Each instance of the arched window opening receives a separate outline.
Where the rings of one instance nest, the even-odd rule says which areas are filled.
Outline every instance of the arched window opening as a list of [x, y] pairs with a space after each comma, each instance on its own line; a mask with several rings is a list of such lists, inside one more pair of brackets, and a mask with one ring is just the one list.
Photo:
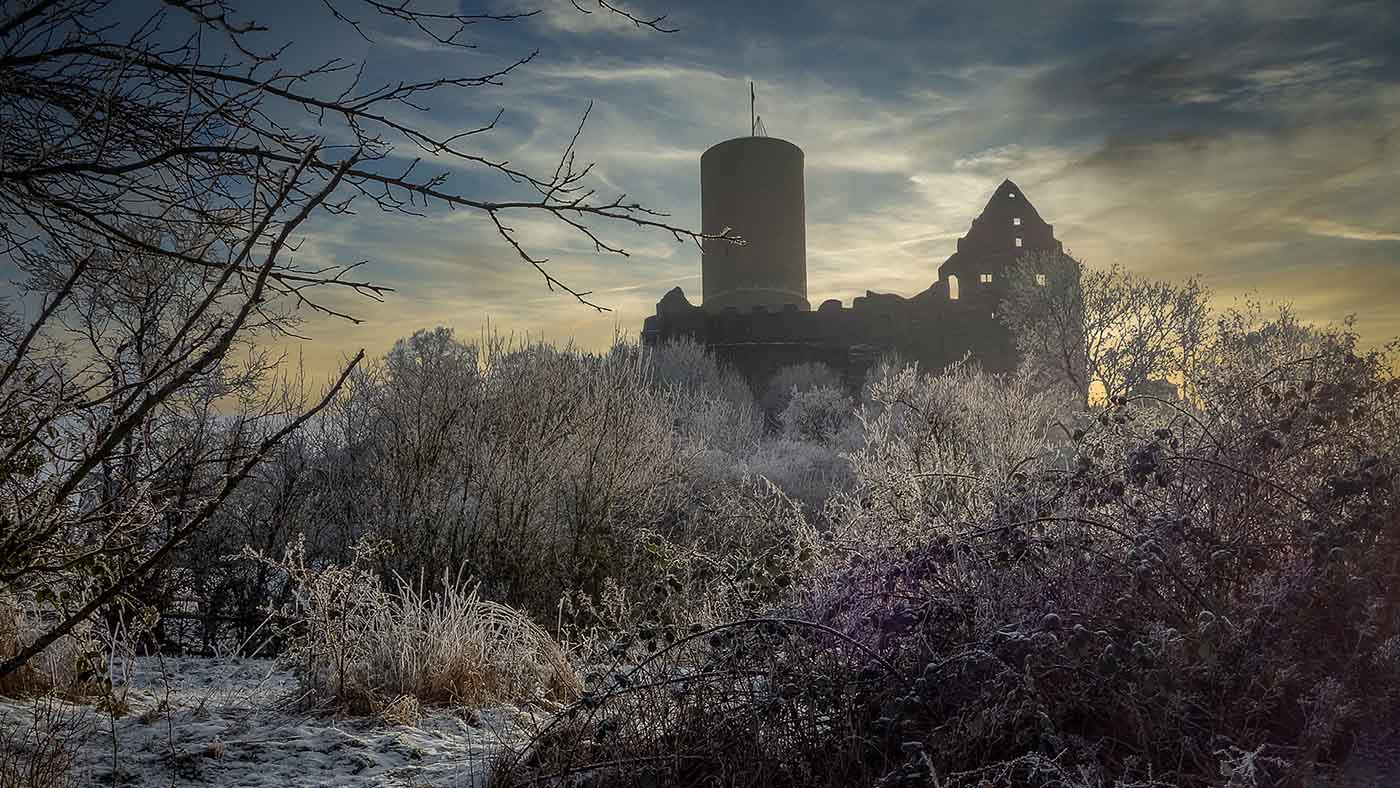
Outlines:
[[949, 274], [948, 279], [948, 291], [950, 300], [959, 300], [959, 287], [958, 276]]

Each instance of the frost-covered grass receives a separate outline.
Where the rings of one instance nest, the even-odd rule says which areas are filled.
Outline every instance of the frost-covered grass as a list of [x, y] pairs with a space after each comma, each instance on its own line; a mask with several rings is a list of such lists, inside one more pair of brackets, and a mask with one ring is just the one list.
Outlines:
[[476, 588], [445, 577], [437, 591], [398, 578], [394, 588], [384, 589], [370, 565], [375, 553], [371, 545], [361, 543], [350, 566], [309, 567], [300, 548], [292, 550], [282, 562], [269, 562], [290, 576], [297, 588], [295, 602], [287, 612], [291, 637], [286, 657], [298, 666], [298, 675], [308, 706], [356, 714], [379, 714], [411, 723], [423, 705], [486, 705], [543, 698], [559, 703], [576, 699], [582, 688], [571, 666], [552, 636], [523, 613], [504, 604], [480, 598]]
[[[30, 695], [54, 691], [67, 694], [82, 692], [82, 669], [92, 627], [84, 625], [79, 627], [75, 633], [60, 638], [16, 671], [0, 678], [0, 696], [15, 696]], [[41, 630], [40, 618], [35, 608], [27, 609], [16, 601], [12, 595], [0, 591], [0, 660], [8, 659], [33, 642]]]
[[[518, 740], [534, 716], [508, 706], [478, 711], [461, 707], [425, 710], [414, 725], [395, 724], [376, 716], [352, 717], [323, 716], [300, 711], [298, 684], [294, 675], [269, 661], [190, 658], [140, 658], [129, 675], [117, 675], [113, 694], [125, 697], [125, 709], [115, 718], [98, 706], [55, 701], [61, 712], [85, 726], [84, 735], [71, 741], [69, 785], [195, 786], [434, 786], [438, 788], [483, 786], [489, 766], [504, 745]], [[34, 727], [36, 715], [54, 717], [44, 703], [0, 698], [0, 728], [6, 733], [26, 733]]]

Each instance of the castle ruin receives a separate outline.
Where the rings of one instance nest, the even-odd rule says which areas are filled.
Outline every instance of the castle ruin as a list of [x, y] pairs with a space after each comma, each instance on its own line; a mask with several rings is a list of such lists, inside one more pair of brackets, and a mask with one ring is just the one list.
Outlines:
[[853, 389], [861, 384], [870, 365], [892, 351], [926, 369], [939, 370], [969, 354], [988, 371], [1006, 371], [1016, 364], [1012, 336], [996, 315], [1019, 257], [1036, 252], [1063, 253], [1063, 245], [1016, 184], [1007, 179], [1000, 184], [948, 259], [939, 266], [937, 281], [913, 297], [867, 291], [848, 307], [833, 298], [812, 311], [807, 298], [803, 153], [795, 144], [775, 138], [753, 136], [727, 140], [708, 149], [701, 158], [702, 230], [717, 235], [727, 228], [745, 240], [743, 245], [720, 241], [705, 241], [702, 250], [702, 303], [694, 306], [679, 286], [666, 293], [642, 328], [643, 342], [653, 344], [687, 336], [707, 346], [717, 357], [739, 369], [758, 392], [777, 369], [790, 364], [821, 362], [838, 371]]

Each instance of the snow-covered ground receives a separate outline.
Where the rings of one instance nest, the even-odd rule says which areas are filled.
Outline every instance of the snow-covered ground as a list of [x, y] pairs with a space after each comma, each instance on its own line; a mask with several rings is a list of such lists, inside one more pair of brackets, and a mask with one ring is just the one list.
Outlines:
[[[295, 681], [290, 673], [265, 660], [230, 660], [187, 658], [143, 658], [129, 677], [117, 679], [116, 695], [126, 692], [127, 711], [116, 718], [94, 709], [86, 714], [92, 730], [76, 754], [73, 775], [75, 785], [186, 786], [401, 786], [417, 788], [468, 788], [485, 785], [491, 763], [504, 745], [519, 741], [537, 718], [514, 708], [483, 710], [427, 710], [415, 725], [393, 724], [378, 718], [350, 718], [308, 714], [298, 709]], [[33, 723], [34, 703], [0, 699], [0, 725], [11, 730]]]
[[[68, 713], [80, 715], [88, 734], [74, 754], [72, 786], [248, 786], [259, 788], [290, 786], [393, 786], [405, 788], [471, 788], [484, 785], [492, 764], [505, 746], [521, 744], [549, 715], [510, 707], [485, 710], [424, 709], [424, 716], [414, 725], [395, 724], [376, 717], [333, 717], [302, 712], [293, 675], [268, 660], [146, 658], [138, 660], [130, 676], [117, 678], [115, 696], [124, 697], [126, 708], [116, 719], [98, 708], [61, 704]], [[1311, 788], [1393, 788], [1400, 785], [1400, 742], [1390, 742], [1354, 756], [1335, 783], [1315, 783]], [[36, 702], [0, 698], [0, 732], [28, 730], [33, 724]]]

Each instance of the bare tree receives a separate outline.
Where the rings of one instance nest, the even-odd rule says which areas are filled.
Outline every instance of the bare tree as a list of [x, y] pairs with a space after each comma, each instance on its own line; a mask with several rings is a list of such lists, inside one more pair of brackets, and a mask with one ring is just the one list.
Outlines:
[[[361, 64], [335, 59], [307, 68], [293, 67], [290, 44], [267, 45], [270, 30], [239, 14], [232, 0], [167, 0], [142, 4], [104, 0], [27, 0], [0, 9], [0, 260], [24, 277], [0, 333], [0, 591], [48, 604], [58, 611], [57, 622], [0, 665], [5, 676], [94, 613], [124, 599], [206, 524], [265, 457], [333, 398], [362, 356], [356, 356], [321, 399], [291, 396], [268, 385], [266, 360], [238, 357], [270, 333], [297, 331], [296, 309], [354, 321], [335, 292], [378, 299], [389, 289], [356, 275], [361, 260], [314, 268], [290, 259], [303, 224], [316, 215], [345, 216], [359, 203], [411, 217], [433, 206], [476, 211], [547, 284], [598, 310], [587, 293], [560, 282], [511, 226], [512, 216], [544, 213], [587, 237], [601, 253], [626, 254], [594, 228], [600, 222], [652, 228], [697, 243], [703, 237], [624, 197], [602, 198], [586, 185], [590, 167], [576, 162], [577, 130], [552, 171], [535, 174], [471, 148], [501, 117], [455, 133], [435, 135], [414, 124], [432, 97], [502, 83], [535, 57], [529, 52], [489, 72], [368, 86]], [[322, 0], [329, 19], [369, 38], [371, 17], [448, 47], [472, 47], [466, 35], [531, 16], [426, 10], [409, 2]], [[498, 179], [501, 197], [475, 196], [452, 189], [446, 171], [426, 173], [421, 159], [446, 160]], [[665, 31], [664, 20], [632, 16], [600, 3], [635, 25]], [[311, 131], [295, 117], [313, 117]]]
[[1094, 396], [1109, 400], [1129, 393], [1154, 380], [1188, 381], [1204, 345], [1209, 321], [1208, 293], [1194, 277], [1179, 285], [1141, 278], [1117, 266], [1106, 269], [1087, 269], [1070, 255], [1041, 253], [1025, 255], [1011, 275], [1009, 292], [1000, 309], [1012, 332], [1019, 354], [1046, 383], [1065, 387], [1084, 403]]
[[[278, 168], [294, 166], [314, 147], [281, 210], [293, 214], [346, 162], [350, 162], [322, 207], [333, 213], [347, 213], [355, 196], [366, 198], [382, 209], [411, 215], [433, 205], [483, 213], [520, 258], [540, 271], [547, 283], [597, 307], [546, 270], [546, 260], [529, 253], [509, 224], [512, 214], [545, 213], [586, 236], [600, 252], [626, 254], [591, 228], [589, 221], [620, 221], [698, 240], [698, 235], [668, 222], [665, 215], [619, 196], [604, 200], [586, 185], [591, 166], [576, 162], [577, 131], [552, 172], [532, 173], [474, 150], [470, 143], [493, 130], [502, 113], [479, 126], [445, 135], [423, 131], [411, 121], [435, 95], [502, 84], [537, 55], [530, 52], [491, 72], [371, 86], [363, 83], [363, 64], [334, 59], [303, 69], [286, 68], [287, 47], [265, 47], [267, 28], [241, 18], [228, 0], [166, 0], [137, 24], [117, 26], [106, 21], [116, 15], [112, 0], [43, 0], [19, 8], [0, 23], [0, 218], [0, 248], [15, 256], [64, 243], [78, 251], [85, 231], [216, 270], [222, 265], [195, 247], [158, 248], [123, 228], [121, 221], [173, 229], [191, 224], [229, 228], [249, 224], [255, 184], [274, 181]], [[479, 26], [510, 24], [532, 14], [470, 14], [417, 10], [412, 3], [362, 0], [353, 6], [424, 34], [445, 47], [469, 47], [464, 35]], [[377, 297], [386, 289], [350, 275], [358, 262], [328, 270], [302, 269], [282, 261], [269, 274], [267, 287], [317, 311], [348, 317], [309, 293], [330, 285]], [[500, 178], [507, 191], [532, 197], [491, 201], [453, 191], [446, 172], [423, 173], [421, 156], [452, 161]], [[344, 2], [324, 0], [330, 15], [369, 35]], [[310, 113], [320, 128], [301, 132], [291, 121], [295, 112]], [[238, 278], [247, 283], [257, 268], [245, 259], [238, 262]], [[627, 17], [632, 23], [661, 30], [662, 20]], [[350, 83], [338, 93], [326, 92], [335, 79]], [[405, 149], [421, 157], [400, 166]]]

